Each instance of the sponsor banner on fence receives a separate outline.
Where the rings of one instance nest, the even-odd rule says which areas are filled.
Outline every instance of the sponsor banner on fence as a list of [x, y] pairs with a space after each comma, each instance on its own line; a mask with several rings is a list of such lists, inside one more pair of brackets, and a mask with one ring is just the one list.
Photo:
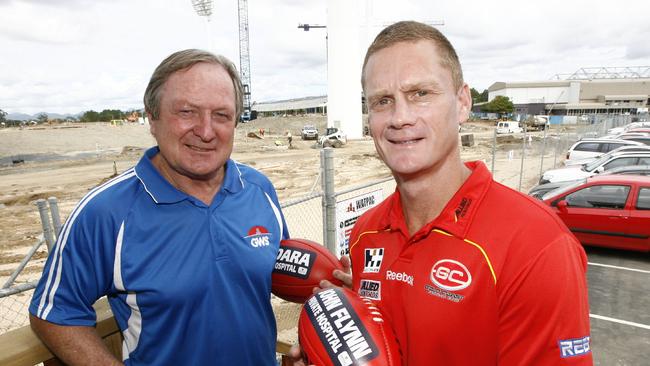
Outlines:
[[336, 220], [337, 224], [336, 229], [336, 254], [339, 258], [343, 255], [349, 255], [349, 240], [351, 231], [359, 216], [369, 209], [380, 203], [383, 199], [383, 190], [379, 189], [338, 202], [336, 206]]

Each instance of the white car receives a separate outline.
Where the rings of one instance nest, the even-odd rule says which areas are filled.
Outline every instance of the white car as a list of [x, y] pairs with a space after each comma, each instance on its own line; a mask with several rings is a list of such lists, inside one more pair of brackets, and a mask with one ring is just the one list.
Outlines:
[[585, 165], [605, 156], [609, 156], [621, 152], [650, 152], [650, 146], [644, 145], [638, 146], [640, 145], [627, 145], [618, 148], [602, 155], [601, 156], [588, 158], [577, 160], [565, 160], [565, 166], [576, 166]]
[[572, 145], [567, 152], [565, 165], [571, 165], [580, 160], [598, 157], [606, 153], [624, 146], [631, 145], [641, 146], [644, 144], [629, 140], [607, 139], [599, 138], [601, 139], [582, 139]]
[[563, 168], [549, 170], [543, 173], [538, 184], [543, 184], [553, 182], [558, 182], [575, 180], [589, 177], [620, 166], [641, 165], [650, 165], [650, 152], [619, 152], [603, 156], [588, 164], [577, 166], [571, 166]]

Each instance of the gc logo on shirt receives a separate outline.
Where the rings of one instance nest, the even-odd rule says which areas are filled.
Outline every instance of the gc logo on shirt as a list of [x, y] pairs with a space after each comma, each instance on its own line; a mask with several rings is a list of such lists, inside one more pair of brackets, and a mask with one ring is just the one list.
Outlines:
[[250, 245], [255, 248], [267, 246], [270, 244], [270, 236], [272, 235], [265, 227], [261, 226], [254, 226], [248, 231], [248, 235], [243, 238], [249, 240]]
[[467, 288], [472, 283], [472, 277], [469, 271], [465, 265], [457, 261], [450, 259], [443, 259], [436, 262], [432, 267], [430, 275], [430, 279], [435, 286], [429, 284], [425, 284], [425, 290], [431, 295], [457, 303], [463, 300], [465, 296], [454, 292]]

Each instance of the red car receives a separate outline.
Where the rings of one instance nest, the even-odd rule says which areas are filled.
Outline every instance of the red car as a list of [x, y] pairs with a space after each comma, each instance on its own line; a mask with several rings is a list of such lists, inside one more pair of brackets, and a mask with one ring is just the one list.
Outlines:
[[547, 204], [554, 210], [583, 245], [589, 245], [648, 252], [650, 251], [650, 176], [616, 175], [607, 175], [588, 178], [578, 183], [563, 187], [546, 194], [542, 199]]

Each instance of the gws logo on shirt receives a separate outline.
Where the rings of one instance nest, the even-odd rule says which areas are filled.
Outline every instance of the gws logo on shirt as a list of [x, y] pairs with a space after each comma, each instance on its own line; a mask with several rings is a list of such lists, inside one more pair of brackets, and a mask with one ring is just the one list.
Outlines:
[[248, 235], [243, 238], [249, 240], [250, 245], [255, 248], [269, 246], [270, 244], [270, 238], [272, 234], [263, 226], [254, 226], [248, 231]]
[[442, 289], [450, 291], [458, 291], [466, 288], [472, 283], [472, 277], [466, 266], [457, 261], [449, 259], [441, 259], [432, 266], [430, 277], [432, 282], [437, 286]]

